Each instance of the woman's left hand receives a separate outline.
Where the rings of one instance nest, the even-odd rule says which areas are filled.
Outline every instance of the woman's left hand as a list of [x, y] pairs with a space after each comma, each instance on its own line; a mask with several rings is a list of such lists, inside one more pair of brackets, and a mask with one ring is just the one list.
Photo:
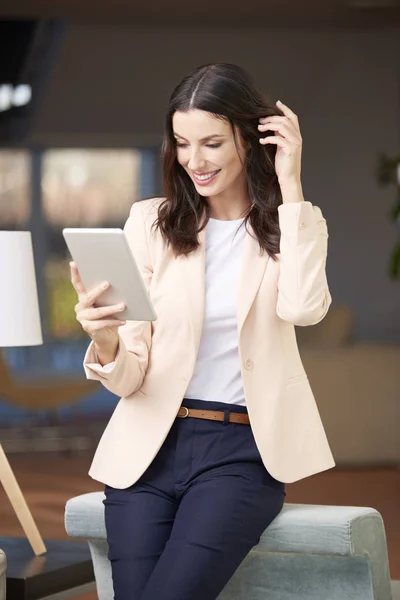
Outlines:
[[300, 132], [298, 117], [289, 107], [278, 101], [277, 106], [284, 114], [284, 116], [272, 116], [259, 119], [260, 123], [258, 126], [259, 131], [264, 131], [271, 130], [276, 132], [275, 136], [270, 136], [260, 139], [260, 144], [276, 144], [275, 169], [281, 188], [286, 188], [296, 186], [301, 186], [301, 166], [302, 138]]

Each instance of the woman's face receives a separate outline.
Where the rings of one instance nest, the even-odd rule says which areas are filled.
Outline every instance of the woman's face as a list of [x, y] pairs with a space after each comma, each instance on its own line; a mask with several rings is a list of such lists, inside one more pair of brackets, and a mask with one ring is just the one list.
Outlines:
[[237, 136], [239, 151], [236, 147], [231, 125], [228, 121], [220, 119], [205, 111], [194, 109], [187, 112], [176, 111], [173, 116], [172, 123], [176, 144], [177, 160], [191, 178], [199, 194], [208, 197], [228, 193], [236, 188], [241, 189], [245, 180], [242, 162], [245, 156], [245, 151], [238, 132]]

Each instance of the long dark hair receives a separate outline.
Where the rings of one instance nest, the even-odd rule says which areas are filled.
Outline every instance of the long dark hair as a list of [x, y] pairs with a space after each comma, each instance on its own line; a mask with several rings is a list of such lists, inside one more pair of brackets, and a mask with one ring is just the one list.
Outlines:
[[172, 117], [176, 111], [187, 111], [194, 109], [206, 111], [219, 118], [226, 119], [231, 125], [236, 146], [237, 142], [235, 131], [236, 125], [247, 148], [243, 166], [246, 178], [250, 198], [252, 203], [244, 221], [245, 226], [249, 220], [262, 252], [264, 249], [275, 260], [275, 254], [279, 253], [280, 233], [277, 208], [282, 202], [281, 191], [274, 165], [276, 145], [261, 145], [259, 139], [261, 135], [257, 128], [260, 117], [284, 114], [277, 108], [268, 102], [257, 89], [248, 75], [243, 69], [235, 65], [226, 63], [215, 63], [201, 66], [184, 78], [171, 95], [167, 112], [162, 150], [162, 154], [165, 200], [158, 206], [158, 217], [154, 224], [168, 244], [172, 246], [175, 255], [187, 254], [199, 247], [198, 234], [206, 225], [210, 216], [210, 207], [205, 198], [198, 193], [190, 177], [178, 162], [172, 124]]

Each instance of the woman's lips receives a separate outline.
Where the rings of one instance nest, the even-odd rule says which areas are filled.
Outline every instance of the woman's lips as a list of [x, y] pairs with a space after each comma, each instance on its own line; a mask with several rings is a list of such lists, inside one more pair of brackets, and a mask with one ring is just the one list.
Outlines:
[[[205, 179], [199, 179], [197, 175], [193, 172], [193, 178], [198, 185], [203, 186], [207, 185], [213, 181], [214, 181], [218, 174], [219, 174], [220, 170], [216, 170], [218, 171], [210, 172], [213, 173], [213, 174]], [[210, 175], [210, 173], [204, 174], [202, 175]]]

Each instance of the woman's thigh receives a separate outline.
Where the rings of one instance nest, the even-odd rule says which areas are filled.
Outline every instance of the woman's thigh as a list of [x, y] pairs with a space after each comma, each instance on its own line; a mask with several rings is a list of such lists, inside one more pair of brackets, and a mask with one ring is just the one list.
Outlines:
[[177, 509], [177, 503], [165, 493], [150, 485], [139, 482], [132, 487], [120, 490], [106, 486], [105, 491], [106, 497], [104, 501], [105, 511], [105, 520], [109, 550], [108, 556], [111, 562], [114, 592], [116, 600], [140, 600], [144, 589], [162, 553], [169, 538]]
[[190, 487], [182, 498], [169, 539], [146, 586], [141, 600], [210, 600], [215, 600], [235, 571], [251, 549], [258, 543], [261, 535], [282, 509], [284, 501], [284, 492], [265, 485], [256, 465], [232, 464], [209, 470], [197, 479]]

